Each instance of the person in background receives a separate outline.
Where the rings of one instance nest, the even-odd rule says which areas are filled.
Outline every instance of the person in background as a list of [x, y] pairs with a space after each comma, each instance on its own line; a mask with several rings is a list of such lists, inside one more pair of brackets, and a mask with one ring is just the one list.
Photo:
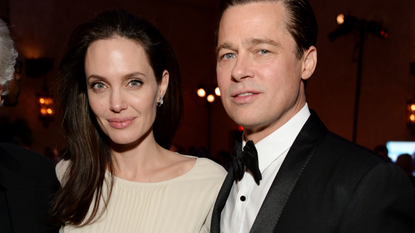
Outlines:
[[123, 10], [110, 10], [102, 13], [92, 20], [81, 25], [74, 31], [70, 39], [67, 50], [60, 64], [60, 77], [58, 89], [58, 103], [63, 112], [63, 124], [68, 145], [62, 161], [57, 165], [57, 173], [63, 187], [55, 199], [52, 213], [55, 220], [64, 224], [60, 231], [67, 233], [72, 232], [100, 233], [105, 232], [133, 232], [186, 233], [209, 232], [213, 205], [226, 173], [221, 166], [208, 159], [182, 155], [169, 150], [175, 132], [181, 119], [182, 105], [180, 74], [176, 57], [171, 46], [163, 36], [152, 24]]
[[412, 156], [409, 154], [402, 154], [400, 155], [399, 155], [396, 161], [396, 165], [397, 165], [403, 169], [410, 179], [413, 185], [415, 186], [415, 178], [413, 175], [414, 166], [414, 162]]
[[217, 199], [213, 214], [211, 232], [238, 233], [242, 232], [267, 233], [273, 232], [296, 233], [303, 232], [312, 233], [415, 232], [415, 190], [403, 171], [393, 164], [383, 160], [372, 151], [352, 143], [328, 131], [315, 112], [307, 107], [305, 89], [306, 84], [314, 72], [317, 64], [317, 23], [310, 3], [306, 0], [222, 0], [220, 4], [220, 21], [217, 40], [217, 79], [223, 105], [228, 115], [244, 129], [242, 142], [236, 145], [233, 153], [235, 157]]
[[[58, 232], [58, 228], [53, 228], [51, 222], [48, 221], [48, 214], [49, 204], [54, 194], [58, 190], [60, 186], [55, 173], [55, 166], [54, 162], [39, 154], [24, 148], [16, 141], [0, 132], [0, 233], [54, 232]], [[17, 54], [13, 46], [13, 42], [10, 37], [7, 25], [0, 19], [0, 100], [9, 93], [13, 95], [15, 93], [7, 91], [15, 72], [14, 68]]]
[[46, 147], [44, 151], [44, 156], [45, 156], [50, 159], [56, 163], [58, 163], [61, 159], [59, 155], [59, 153], [57, 149], [53, 147]]
[[388, 154], [388, 150], [386, 146], [384, 145], [380, 145], [376, 147], [375, 147], [374, 151], [380, 155], [380, 156], [384, 157], [387, 161], [391, 162], [391, 160]]
[[20, 60], [16, 60], [16, 62], [14, 68], [13, 78], [9, 81], [7, 88], [7, 93], [8, 94], [3, 97], [4, 100], [3, 105], [6, 106], [16, 106], [18, 103], [18, 101], [20, 93], [20, 86], [19, 81], [20, 83], [22, 72], [21, 74], [22, 68], [22, 63]]

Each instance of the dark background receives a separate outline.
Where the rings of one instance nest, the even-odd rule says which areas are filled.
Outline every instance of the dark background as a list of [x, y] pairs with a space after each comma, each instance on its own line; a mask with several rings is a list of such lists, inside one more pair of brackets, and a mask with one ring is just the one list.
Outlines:
[[[415, 0], [345, 0], [341, 1], [329, 0], [310, 0], [315, 12], [319, 26], [318, 49], [318, 65], [315, 73], [307, 85], [307, 101], [310, 107], [316, 111], [330, 130], [352, 141], [356, 77], [357, 73], [357, 51], [355, 47], [358, 41], [358, 33], [353, 32], [339, 38], [331, 43], [327, 34], [337, 28], [336, 17], [339, 13], [354, 15], [357, 19], [374, 20], [389, 30], [389, 36], [386, 40], [369, 34], [366, 39], [364, 49], [360, 104], [356, 142], [371, 149], [390, 140], [415, 140], [410, 131], [406, 126], [406, 102], [415, 96], [415, 76], [410, 74], [410, 63], [415, 62]], [[143, 17], [157, 26], [171, 43], [177, 54], [182, 73], [184, 90], [185, 112], [183, 122], [173, 142], [187, 151], [189, 147], [208, 147], [208, 110], [205, 99], [197, 97], [196, 90], [199, 85], [212, 86], [216, 85], [215, 68], [215, 32], [217, 24], [218, 0], [73, 0], [69, 1], [57, 0], [0, 0], [2, 17], [8, 17], [12, 26], [11, 33], [22, 61], [28, 59], [44, 57], [53, 59], [53, 69], [44, 76], [47, 86], [51, 88], [58, 76], [57, 69], [71, 32], [79, 24], [93, 18], [95, 14], [107, 9], [122, 7], [133, 13]], [[46, 129], [38, 118], [38, 106], [36, 102], [36, 94], [41, 92], [43, 79], [26, 77], [24, 68], [19, 104], [15, 107], [1, 107], [0, 117], [6, 117], [12, 122], [20, 118], [25, 120], [34, 138], [30, 148], [42, 154], [47, 146], [60, 149], [65, 146], [60, 127], [60, 119], [56, 116]], [[233, 123], [225, 113], [219, 98], [211, 106], [211, 150], [213, 155], [220, 150], [231, 150], [237, 125]]]

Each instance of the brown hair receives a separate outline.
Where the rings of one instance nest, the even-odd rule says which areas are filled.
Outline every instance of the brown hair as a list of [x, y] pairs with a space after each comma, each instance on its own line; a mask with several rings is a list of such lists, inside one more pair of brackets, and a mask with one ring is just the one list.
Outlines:
[[307, 0], [221, 0], [219, 8], [220, 12], [220, 19], [226, 9], [233, 6], [247, 4], [251, 3], [268, 2], [279, 2], [283, 3], [287, 11], [287, 15], [288, 15], [286, 27], [289, 32], [293, 37], [295, 41], [297, 46], [296, 56], [299, 60], [305, 51], [311, 46], [315, 46], [317, 38], [318, 30], [317, 22], [314, 13], [310, 4]]
[[[61, 223], [82, 226], [94, 222], [100, 214], [98, 206], [102, 195], [102, 190], [104, 183], [108, 184], [109, 190], [108, 195], [104, 201], [108, 203], [111, 194], [113, 179], [105, 183], [105, 174], [107, 169], [112, 173], [113, 169], [108, 138], [100, 128], [88, 102], [86, 78], [84, 68], [85, 54], [90, 44], [95, 41], [118, 36], [136, 41], [142, 45], [145, 51], [149, 62], [154, 72], [157, 82], [160, 82], [164, 69], [169, 72], [169, 84], [164, 99], [164, 104], [157, 109], [157, 113], [153, 128], [154, 136], [157, 143], [168, 150], [176, 130], [180, 122], [182, 113], [182, 91], [178, 63], [173, 49], [164, 37], [152, 24], [121, 9], [102, 12], [97, 17], [75, 29], [70, 38], [67, 50], [60, 64], [60, 78], [57, 89], [58, 107], [62, 110], [63, 118], [63, 125], [68, 146], [64, 156], [65, 160], [70, 160], [69, 167], [63, 183], [63, 187], [55, 198], [51, 214], [54, 220]], [[92, 215], [85, 219], [91, 204], [93, 204]]]

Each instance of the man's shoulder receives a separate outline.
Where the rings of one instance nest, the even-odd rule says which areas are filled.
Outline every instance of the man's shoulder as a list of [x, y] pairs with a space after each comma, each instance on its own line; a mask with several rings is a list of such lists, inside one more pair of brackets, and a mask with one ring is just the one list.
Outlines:
[[19, 162], [25, 167], [32, 167], [37, 170], [40, 169], [42, 170], [47, 169], [54, 169], [55, 165], [55, 163], [51, 160], [44, 156], [34, 151], [25, 148], [19, 145], [11, 143], [4, 142], [0, 142], [0, 147], [6, 152], [3, 152], [8, 154], [4, 156], [10, 156], [10, 158]]
[[340, 155], [338, 156], [344, 156], [349, 159], [353, 159], [357, 158], [361, 161], [363, 160], [367, 162], [370, 162], [375, 164], [389, 162], [385, 159], [372, 150], [352, 142], [332, 132], [328, 132], [324, 145], [328, 147], [331, 152], [335, 153]]
[[[386, 160], [373, 151], [350, 141], [328, 130], [320, 119], [314, 111], [310, 108], [311, 116], [308, 125], [311, 129], [313, 133], [307, 135], [315, 135], [315, 132], [321, 132], [318, 139], [312, 139], [319, 145], [317, 149], [321, 154], [332, 157], [337, 157], [338, 159], [353, 162], [357, 160], [360, 162], [364, 161], [367, 163], [375, 164], [380, 163], [387, 162]], [[312, 141], [311, 139], [306, 141]], [[310, 130], [307, 132], [310, 133]]]

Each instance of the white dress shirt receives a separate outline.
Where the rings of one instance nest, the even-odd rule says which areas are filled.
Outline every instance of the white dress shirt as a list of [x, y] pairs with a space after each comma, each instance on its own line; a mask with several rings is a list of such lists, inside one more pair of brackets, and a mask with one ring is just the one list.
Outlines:
[[[245, 172], [243, 178], [238, 182], [234, 182], [231, 191], [221, 215], [221, 233], [248, 233], [252, 226], [271, 185], [281, 166], [291, 146], [310, 115], [310, 112], [307, 104], [292, 118], [285, 124], [268, 136], [260, 141], [255, 145], [258, 153], [259, 167], [262, 175], [262, 179], [259, 186], [255, 183], [254, 179], [250, 173]], [[243, 140], [242, 147], [247, 143]]]

